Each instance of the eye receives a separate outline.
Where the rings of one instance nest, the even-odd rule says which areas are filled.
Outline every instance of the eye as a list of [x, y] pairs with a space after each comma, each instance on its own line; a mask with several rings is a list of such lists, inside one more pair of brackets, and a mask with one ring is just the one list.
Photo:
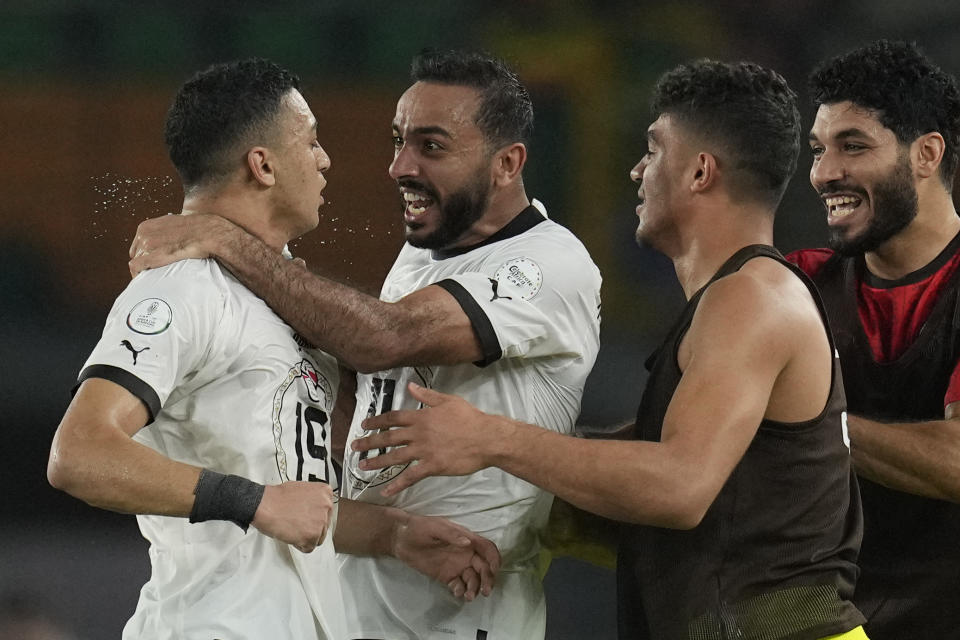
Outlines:
[[395, 135], [393, 136], [392, 137], [393, 145], [395, 149], [399, 149], [403, 144], [403, 140], [400, 136], [396, 135]]
[[430, 152], [435, 151], [440, 151], [444, 149], [440, 144], [433, 140], [424, 140], [423, 147], [424, 151]]
[[843, 149], [849, 152], [857, 152], [866, 149], [866, 147], [860, 144], [848, 142], [844, 144]]
[[819, 158], [824, 152], [823, 146], [815, 145], [810, 147], [812, 154], [814, 158]]

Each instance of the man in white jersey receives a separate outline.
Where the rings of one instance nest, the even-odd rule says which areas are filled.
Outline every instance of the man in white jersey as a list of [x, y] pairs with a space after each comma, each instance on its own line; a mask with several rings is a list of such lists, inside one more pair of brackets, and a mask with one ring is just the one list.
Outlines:
[[[406, 390], [408, 380], [465, 397], [478, 405], [562, 433], [569, 433], [579, 412], [583, 385], [598, 353], [600, 275], [581, 243], [569, 231], [547, 219], [543, 207], [529, 202], [521, 177], [533, 115], [529, 97], [516, 75], [501, 62], [484, 55], [450, 52], [421, 54], [413, 63], [413, 84], [400, 99], [393, 124], [395, 155], [389, 171], [400, 187], [408, 240], [384, 284], [380, 300], [299, 269], [268, 252], [263, 244], [233, 225], [215, 216], [169, 217], [142, 223], [131, 250], [131, 272], [191, 257], [215, 256], [307, 338], [361, 372], [350, 439], [359, 437], [361, 420], [386, 410], [419, 406]], [[419, 514], [442, 515], [496, 542], [505, 562], [492, 596], [464, 603], [390, 558], [343, 557], [341, 563], [350, 638], [532, 639], [544, 637], [545, 605], [537, 571], [538, 533], [546, 521], [552, 496], [495, 468], [465, 477], [436, 479], [385, 501], [378, 489], [402, 468], [369, 475], [358, 468], [358, 456], [345, 459], [343, 495], [398, 506]]]
[[[113, 306], [102, 337], [81, 372], [77, 392], [54, 437], [48, 469], [50, 483], [98, 507], [137, 514], [142, 533], [150, 542], [152, 572], [123, 638], [342, 639], [347, 633], [334, 549], [370, 555], [392, 554], [437, 579], [472, 582], [466, 591], [475, 593], [480, 578], [488, 591], [497, 560], [492, 544], [449, 522], [346, 500], [335, 503], [328, 425], [338, 380], [335, 359], [311, 346], [214, 260], [189, 260], [144, 273], [132, 281]], [[315, 118], [300, 93], [298, 79], [269, 61], [256, 59], [210, 67], [180, 88], [166, 120], [166, 141], [185, 188], [184, 214], [199, 210], [220, 213], [259, 238], [275, 255], [281, 256], [287, 242], [316, 226], [329, 159], [317, 140]]]

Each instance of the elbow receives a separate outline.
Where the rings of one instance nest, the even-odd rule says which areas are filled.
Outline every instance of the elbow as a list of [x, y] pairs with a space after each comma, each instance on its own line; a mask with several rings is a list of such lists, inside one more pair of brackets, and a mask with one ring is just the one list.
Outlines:
[[48, 461], [47, 470], [47, 481], [54, 488], [89, 503], [88, 496], [89, 491], [88, 482], [89, 475], [84, 473], [81, 454], [79, 454], [64, 443], [60, 433], [58, 433], [54, 440]]
[[55, 447], [51, 451], [47, 467], [47, 479], [49, 484], [56, 489], [74, 495], [78, 483], [76, 469], [69, 464], [59, 447]]
[[671, 496], [669, 502], [663, 505], [661, 510], [655, 516], [650, 524], [664, 528], [679, 530], [692, 530], [700, 525], [716, 495], [709, 497], [691, 487], [686, 487], [665, 495]]

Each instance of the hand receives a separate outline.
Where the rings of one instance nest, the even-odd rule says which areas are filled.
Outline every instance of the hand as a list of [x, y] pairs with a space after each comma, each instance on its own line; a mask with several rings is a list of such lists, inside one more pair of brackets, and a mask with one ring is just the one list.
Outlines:
[[365, 420], [362, 425], [366, 430], [384, 430], [352, 441], [351, 448], [356, 451], [366, 451], [390, 447], [389, 452], [362, 460], [358, 466], [365, 471], [418, 460], [417, 464], [409, 466], [381, 491], [384, 496], [393, 495], [427, 477], [441, 475], [453, 476], [470, 474], [489, 466], [485, 450], [496, 437], [488, 423], [492, 418], [459, 397], [438, 392], [411, 383], [407, 386], [411, 396], [423, 404], [425, 408], [418, 410], [392, 411]]
[[471, 602], [478, 593], [488, 596], [493, 588], [496, 574], [500, 570], [500, 553], [491, 541], [443, 518], [407, 514], [407, 518], [395, 527], [392, 544], [392, 552], [395, 557], [421, 573], [447, 585], [455, 597], [461, 597]]
[[225, 219], [218, 216], [205, 214], [182, 214], [164, 216], [147, 220], [139, 225], [129, 251], [129, 266], [131, 277], [146, 269], [161, 267], [176, 261], [191, 258], [210, 258], [214, 251], [209, 247], [222, 240], [224, 236], [239, 230], [237, 226]]
[[279, 485], [266, 485], [262, 499], [251, 524], [264, 534], [289, 544], [304, 553], [308, 553], [321, 544], [328, 530], [334, 502], [332, 489], [327, 483], [290, 481]]

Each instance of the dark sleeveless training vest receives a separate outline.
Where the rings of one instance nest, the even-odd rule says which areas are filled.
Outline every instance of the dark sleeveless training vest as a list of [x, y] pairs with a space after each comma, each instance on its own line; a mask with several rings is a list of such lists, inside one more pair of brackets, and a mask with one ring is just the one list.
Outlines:
[[[871, 640], [930, 639], [960, 638], [960, 505], [895, 491], [860, 478], [864, 515], [864, 539], [859, 561], [861, 571], [854, 600], [868, 619], [867, 631]], [[883, 422], [909, 422], [944, 419], [944, 398], [952, 372], [960, 358], [960, 269], [949, 280], [914, 343], [897, 359], [888, 363], [876, 363], [858, 315], [858, 286], [865, 272], [864, 259], [832, 256], [814, 278], [823, 295], [840, 354], [850, 413]], [[941, 268], [960, 248], [960, 236], [956, 237], [932, 263], [892, 285], [921, 281]]]
[[[858, 491], [842, 429], [844, 398], [839, 363], [835, 358], [830, 396], [821, 414], [808, 422], [785, 424], [764, 419], [745, 454], [698, 526], [688, 531], [636, 525], [623, 526], [618, 563], [618, 616], [620, 638], [661, 640], [790, 639], [807, 640], [844, 632], [862, 623], [863, 618], [850, 601], [856, 575], [855, 561], [862, 530]], [[826, 325], [826, 314], [809, 279], [771, 247], [754, 244], [737, 251], [690, 301], [662, 345], [647, 362], [650, 374], [638, 413], [636, 438], [660, 442], [663, 419], [682, 374], [677, 363], [678, 349], [705, 289], [713, 282], [740, 269], [748, 260], [763, 255], [789, 267], [810, 289]]]

